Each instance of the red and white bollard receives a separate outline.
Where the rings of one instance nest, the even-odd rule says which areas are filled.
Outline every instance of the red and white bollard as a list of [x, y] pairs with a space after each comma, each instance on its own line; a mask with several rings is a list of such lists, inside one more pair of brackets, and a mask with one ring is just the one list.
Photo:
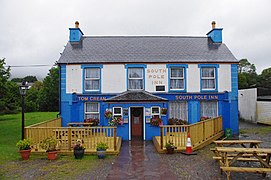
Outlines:
[[187, 142], [186, 147], [186, 151], [184, 152], [182, 152], [182, 154], [189, 155], [194, 155], [198, 154], [192, 151], [192, 146], [191, 142], [190, 133], [188, 133]]

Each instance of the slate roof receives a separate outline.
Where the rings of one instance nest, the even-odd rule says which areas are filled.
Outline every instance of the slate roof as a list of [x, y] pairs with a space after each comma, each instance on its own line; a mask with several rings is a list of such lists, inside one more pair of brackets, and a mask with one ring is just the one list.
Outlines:
[[197, 62], [238, 62], [238, 61], [224, 43], [214, 43], [207, 37], [194, 37], [172, 36], [92, 36], [94, 37], [87, 36], [83, 36], [82, 41], [79, 45], [72, 45], [68, 42], [58, 62], [60, 64], [96, 63], [116, 63], [157, 62], [172, 63], [185, 62], [190, 63]]
[[126, 91], [120, 94], [105, 100], [105, 102], [155, 102], [167, 101], [167, 99], [160, 97], [154, 95], [146, 91], [141, 90], [139, 91]]

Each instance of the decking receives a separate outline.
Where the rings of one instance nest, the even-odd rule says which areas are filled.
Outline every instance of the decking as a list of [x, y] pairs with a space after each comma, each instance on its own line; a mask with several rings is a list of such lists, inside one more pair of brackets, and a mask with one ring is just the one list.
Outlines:
[[187, 137], [188, 133], [190, 133], [190, 136], [193, 150], [196, 150], [201, 148], [211, 143], [215, 140], [223, 136], [224, 132], [222, 128], [222, 117], [218, 117], [216, 118], [215, 118], [199, 122], [194, 124], [188, 125], [168, 125], [160, 126], [160, 136], [157, 136], [153, 137], [153, 142], [156, 148], [159, 153], [165, 153], [166, 151], [165, 144], [170, 141], [173, 142], [177, 149], [175, 151], [180, 152], [186, 149]]
[[102, 142], [107, 143], [109, 147], [107, 150], [107, 154], [117, 154], [120, 152], [121, 142], [121, 138], [116, 136], [116, 127], [107, 126], [99, 127], [61, 127], [61, 120], [60, 118], [29, 126], [25, 128], [25, 137], [31, 139], [33, 146], [34, 150], [31, 152], [38, 153], [44, 152], [46, 151], [40, 148], [40, 144], [44, 139], [48, 137], [54, 137], [57, 141], [57, 150], [61, 153], [73, 153], [73, 147], [77, 139], [83, 140], [86, 154], [92, 154], [96, 153], [96, 147], [97, 143]]

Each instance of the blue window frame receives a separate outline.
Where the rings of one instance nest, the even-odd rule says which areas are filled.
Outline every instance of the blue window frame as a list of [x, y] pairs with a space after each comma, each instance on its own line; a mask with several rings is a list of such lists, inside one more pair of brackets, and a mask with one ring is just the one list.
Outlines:
[[168, 88], [170, 92], [186, 92], [186, 69], [188, 66], [189, 65], [181, 64], [169, 64], [167, 65], [168, 71]]
[[217, 92], [218, 90], [218, 71], [219, 65], [215, 64], [199, 64], [198, 66], [200, 69], [200, 84], [201, 92]]
[[83, 71], [83, 76], [82, 74], [83, 80], [83, 92], [86, 93], [100, 93], [101, 91], [101, 68], [104, 66], [100, 65], [82, 65]]
[[146, 65], [142, 64], [129, 64], [125, 65], [125, 67], [127, 70], [127, 90], [144, 90], [145, 86], [145, 71]]

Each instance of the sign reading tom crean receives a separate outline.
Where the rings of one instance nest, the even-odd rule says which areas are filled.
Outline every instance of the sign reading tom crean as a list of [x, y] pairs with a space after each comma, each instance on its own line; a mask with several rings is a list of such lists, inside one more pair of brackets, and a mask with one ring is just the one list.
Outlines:
[[104, 96], [81, 96], [77, 97], [78, 99], [78, 101], [102, 101], [106, 100], [106, 97]]
[[218, 98], [218, 95], [178, 95], [174, 97], [177, 99], [175, 100], [218, 100], [219, 96]]

